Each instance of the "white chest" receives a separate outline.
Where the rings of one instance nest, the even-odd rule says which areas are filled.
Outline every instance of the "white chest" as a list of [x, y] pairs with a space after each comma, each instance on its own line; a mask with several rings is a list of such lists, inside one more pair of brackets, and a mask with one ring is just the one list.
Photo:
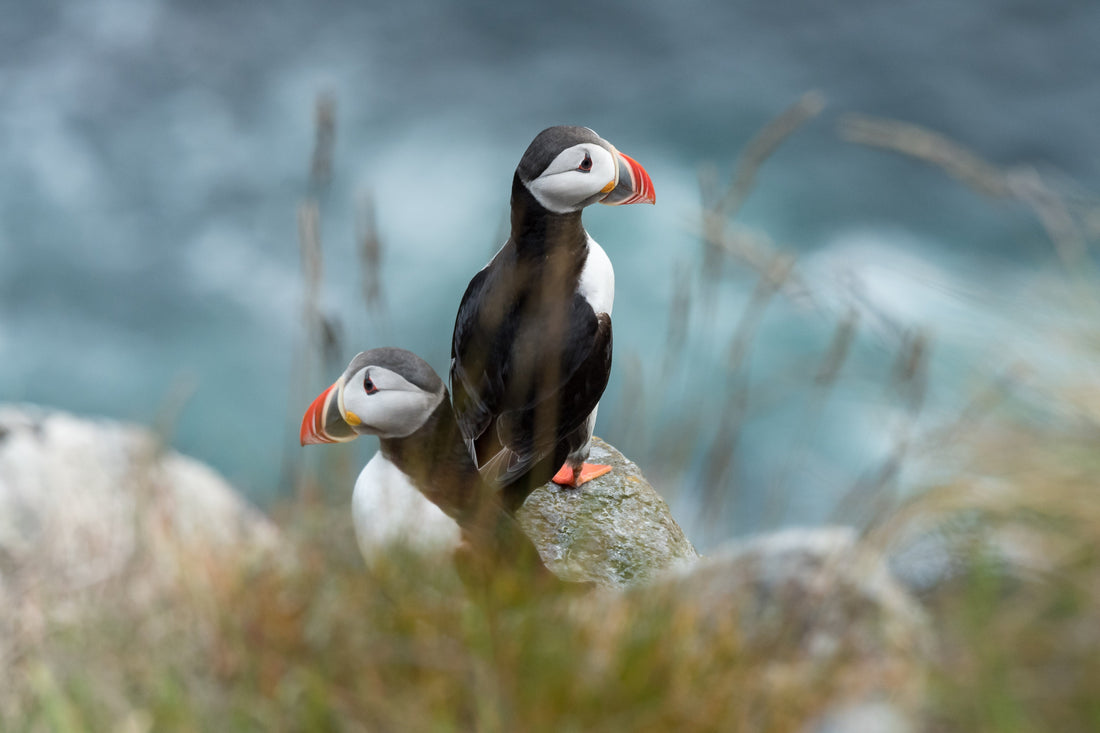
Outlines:
[[452, 519], [420, 493], [403, 473], [379, 452], [367, 463], [356, 481], [352, 499], [353, 522], [361, 551], [368, 560], [393, 543], [403, 543], [421, 552], [445, 552], [453, 550], [461, 540], [459, 527]]
[[588, 255], [583, 268], [578, 286], [578, 291], [589, 303], [597, 314], [602, 313], [611, 314], [614, 297], [614, 272], [610, 260], [600, 245], [589, 235], [588, 240]]

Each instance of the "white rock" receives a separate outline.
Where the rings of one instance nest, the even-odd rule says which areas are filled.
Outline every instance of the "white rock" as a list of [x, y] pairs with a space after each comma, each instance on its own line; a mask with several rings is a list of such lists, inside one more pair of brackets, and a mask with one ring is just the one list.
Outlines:
[[221, 476], [200, 462], [162, 447], [149, 430], [108, 420], [80, 418], [64, 412], [26, 405], [0, 405], [0, 594], [26, 585], [60, 591], [77, 590], [122, 574], [135, 556], [140, 543], [169, 543], [176, 551], [201, 553], [206, 557], [275, 545], [276, 529], [264, 516], [247, 504]]

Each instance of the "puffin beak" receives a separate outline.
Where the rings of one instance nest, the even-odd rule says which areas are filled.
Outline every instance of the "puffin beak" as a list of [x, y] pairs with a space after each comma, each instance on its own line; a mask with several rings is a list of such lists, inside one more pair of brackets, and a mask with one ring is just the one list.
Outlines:
[[621, 205], [637, 203], [655, 204], [655, 191], [651, 180], [647, 172], [637, 161], [615, 150], [615, 154], [618, 165], [618, 182], [600, 202], [609, 205]]
[[313, 401], [305, 413], [300, 431], [300, 441], [302, 445], [345, 442], [355, 439], [358, 435], [345, 419], [339, 405], [343, 384], [343, 376]]

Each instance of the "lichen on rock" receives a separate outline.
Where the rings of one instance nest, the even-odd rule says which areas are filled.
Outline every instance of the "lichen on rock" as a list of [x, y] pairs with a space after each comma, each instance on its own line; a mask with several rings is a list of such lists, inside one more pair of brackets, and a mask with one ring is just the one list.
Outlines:
[[521, 525], [536, 546], [548, 567], [560, 577], [572, 581], [587, 581], [606, 586], [621, 587], [648, 580], [663, 570], [694, 561], [700, 556], [671, 515], [667, 503], [646, 480], [637, 466], [613, 447], [598, 438], [592, 438], [590, 461], [612, 466], [612, 471], [577, 488], [568, 488], [549, 483], [535, 490], [516, 514]]

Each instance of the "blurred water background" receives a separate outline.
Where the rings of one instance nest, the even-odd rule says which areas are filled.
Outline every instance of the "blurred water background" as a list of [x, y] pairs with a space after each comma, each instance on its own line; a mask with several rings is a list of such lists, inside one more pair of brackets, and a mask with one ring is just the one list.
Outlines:
[[[615, 369], [596, 431], [635, 459], [669, 497], [679, 520], [703, 548], [723, 538], [777, 525], [841, 520], [853, 489], [888, 465], [900, 432], [952, 418], [978, 389], [1022, 363], [1049, 373], [1095, 369], [1043, 322], [1045, 304], [1059, 297], [1056, 256], [1035, 213], [1018, 204], [989, 200], [921, 162], [853, 144], [838, 134], [838, 122], [853, 112], [906, 120], [941, 132], [998, 166], [1042, 175], [1071, 197], [1100, 187], [1100, 4], [1088, 0], [928, 2], [564, 2], [526, 5], [489, 2], [197, 2], [142, 0], [19, 3], [4, 1], [0, 43], [0, 398], [148, 422], [170, 417], [172, 444], [215, 465], [260, 504], [289, 493], [299, 417], [311, 396], [338, 375], [304, 367], [303, 292], [297, 210], [307, 193], [318, 96], [331, 101], [335, 133], [331, 177], [320, 197], [324, 261], [323, 310], [338, 329], [341, 362], [359, 350], [387, 343], [415, 350], [445, 375], [454, 313], [465, 285], [503, 240], [512, 170], [534, 133], [551, 124], [587, 124], [645, 166], [656, 184], [657, 207], [590, 208], [585, 224], [613, 258], [617, 276]], [[711, 166], [724, 181], [743, 147], [760, 128], [811, 89], [821, 91], [827, 106], [768, 159], [737, 218], [798, 257], [799, 290], [770, 302], [752, 329], [751, 355], [733, 369], [728, 355], [760, 276], [731, 262], [702, 273], [699, 174]], [[381, 304], [372, 315], [364, 304], [359, 242], [367, 196], [381, 237]], [[899, 355], [916, 343], [930, 356], [919, 409], [889, 386]], [[827, 395], [814, 382], [843, 323], [851, 324], [851, 347]], [[935, 472], [934, 459], [895, 479], [900, 491]]]

